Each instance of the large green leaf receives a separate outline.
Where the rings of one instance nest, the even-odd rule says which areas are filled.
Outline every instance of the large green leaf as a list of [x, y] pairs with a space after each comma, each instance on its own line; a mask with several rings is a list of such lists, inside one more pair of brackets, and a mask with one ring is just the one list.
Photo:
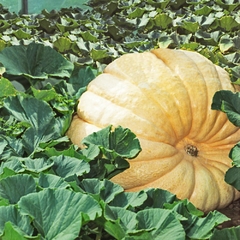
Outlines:
[[210, 212], [205, 216], [204, 216], [202, 211], [200, 211], [190, 202], [186, 199], [181, 201], [176, 201], [171, 204], [166, 203], [165, 205], [164, 205], [167, 209], [172, 210], [173, 213], [177, 213], [176, 217], [180, 220], [185, 230], [187, 236], [191, 239], [209, 239], [209, 238], [212, 234], [213, 229], [218, 225], [224, 222], [229, 220], [230, 219], [218, 211], [214, 211]]
[[67, 60], [59, 53], [51, 48], [51, 47], [36, 43], [34, 42], [26, 46], [22, 45], [15, 46], [11, 46], [4, 49], [0, 53], [0, 62], [5, 66], [7, 74], [17, 76], [22, 75], [30, 78], [37, 79], [46, 79], [50, 76], [65, 78], [66, 77], [70, 77], [71, 73], [73, 69], [73, 64]]
[[124, 238], [129, 235], [127, 234], [132, 231], [137, 231], [134, 229], [136, 229], [138, 222], [136, 218], [136, 214], [133, 212], [123, 209], [119, 207], [112, 207], [106, 206], [105, 209], [104, 215], [104, 219], [100, 219], [102, 225], [103, 225], [105, 230], [117, 239], [126, 239]]
[[13, 97], [9, 97], [5, 99], [4, 104], [5, 108], [19, 121], [24, 122], [30, 124], [30, 127], [27, 129], [22, 137], [25, 150], [29, 155], [33, 153], [38, 148], [40, 143], [42, 142], [44, 143], [60, 137], [60, 133], [56, 119], [55, 120], [53, 111], [47, 103], [32, 97], [15, 96]]
[[110, 203], [111, 206], [114, 206], [124, 208], [140, 207], [144, 206], [144, 202], [145, 203], [147, 199], [147, 195], [145, 191], [141, 191], [139, 192], [122, 192], [116, 195], [112, 201]]
[[22, 163], [18, 158], [12, 158], [5, 162], [2, 162], [0, 168], [0, 173], [1, 175], [4, 170], [4, 168], [7, 168], [11, 170], [16, 173], [21, 173], [25, 171], [24, 165]]
[[70, 240], [74, 239], [78, 236], [83, 222], [82, 218], [84, 217], [84, 221], [94, 220], [96, 217], [101, 215], [101, 208], [97, 202], [91, 197], [81, 193], [76, 193], [69, 190], [63, 189], [51, 190], [53, 189], [47, 189], [39, 192], [30, 194], [21, 198], [18, 204], [20, 209], [21, 213], [31, 216], [34, 220], [33, 221], [34, 226], [42, 236], [46, 239], [50, 239], [55, 240], [59, 239]]
[[7, 222], [11, 222], [11, 223], [19, 228], [24, 234], [25, 235], [32, 235], [33, 233], [33, 228], [30, 223], [30, 219], [29, 216], [27, 216], [21, 215], [19, 211], [15, 206], [11, 205], [9, 206], [0, 206], [0, 238], [3, 239], [1, 236], [2, 235], [4, 231], [4, 227]]
[[149, 188], [151, 189], [146, 189], [147, 199], [144, 203], [142, 207], [140, 208], [149, 208], [147, 207], [156, 208], [163, 208], [166, 203], [172, 203], [177, 200], [177, 199], [176, 195], [173, 194], [168, 191], [162, 189], [154, 188]]
[[58, 176], [51, 174], [47, 174], [41, 173], [38, 180], [38, 186], [42, 187], [40, 188], [45, 188], [62, 189], [62, 188], [65, 189], [71, 186], [62, 178]]
[[235, 226], [237, 227], [228, 228], [219, 230], [217, 229], [215, 230], [213, 236], [209, 239], [212, 240], [239, 240], [240, 232], [240, 226]]
[[97, 178], [101, 179], [105, 178], [110, 179], [115, 175], [129, 167], [129, 164], [126, 158], [133, 158], [139, 153], [141, 149], [139, 141], [136, 137], [136, 135], [126, 128], [123, 128], [120, 126], [114, 129], [110, 126], [109, 126], [97, 132], [95, 132], [83, 139], [82, 143], [86, 145], [88, 149], [84, 149], [83, 154], [89, 155], [96, 152], [96, 148], [99, 148], [100, 150], [99, 156], [90, 162], [91, 167], [88, 175], [86, 176], [89, 178]]
[[81, 176], [85, 173], [89, 172], [90, 168], [88, 163], [84, 160], [75, 158], [76, 157], [72, 157], [61, 155], [59, 156], [55, 156], [50, 159], [54, 161], [53, 169], [56, 175], [57, 175], [63, 178], [67, 178], [71, 177], [75, 175], [77, 176]]
[[186, 238], [185, 232], [182, 226], [179, 221], [171, 211], [163, 209], [146, 209], [137, 213], [137, 219], [139, 222], [138, 227], [139, 231], [141, 229], [146, 229], [148, 230], [151, 237], [151, 239], [157, 240], [168, 239], [181, 240], [185, 240]]
[[113, 131], [111, 126], [109, 126], [97, 132], [95, 132], [83, 139], [82, 143], [88, 146], [92, 144], [111, 150], [115, 152], [119, 155], [126, 158], [134, 158], [139, 153], [141, 149], [139, 141], [136, 137], [136, 135], [126, 128], [122, 128], [121, 126], [117, 127]]
[[[221, 213], [216, 211], [214, 211], [209, 213], [208, 214], [207, 216], [202, 218], [198, 218], [195, 216], [189, 216], [187, 221], [189, 222], [188, 226], [189, 227], [185, 228], [187, 235], [190, 239], [209, 239], [212, 235], [212, 231], [215, 227], [224, 222], [229, 220], [230, 219]], [[191, 224], [192, 222], [192, 226]]]
[[37, 158], [33, 159], [29, 158], [21, 159], [21, 160], [24, 164], [26, 170], [30, 172], [32, 172], [39, 173], [44, 171], [52, 167], [54, 164], [53, 160], [49, 159], [41, 158]]
[[22, 196], [24, 196], [30, 193], [32, 193], [36, 191], [36, 185], [34, 180], [32, 176], [27, 174], [18, 174], [20, 175], [11, 176], [0, 180], [0, 196], [6, 199], [9, 199], [9, 202], [12, 204], [16, 204]]

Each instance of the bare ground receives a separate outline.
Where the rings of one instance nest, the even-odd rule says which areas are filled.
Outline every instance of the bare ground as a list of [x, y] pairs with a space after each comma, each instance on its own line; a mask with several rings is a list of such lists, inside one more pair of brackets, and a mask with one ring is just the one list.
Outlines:
[[240, 226], [240, 199], [238, 199], [238, 200], [234, 202], [227, 207], [223, 209], [219, 210], [218, 211], [224, 214], [232, 220], [225, 222], [219, 226], [217, 227], [222, 228], [227, 228], [235, 226]]

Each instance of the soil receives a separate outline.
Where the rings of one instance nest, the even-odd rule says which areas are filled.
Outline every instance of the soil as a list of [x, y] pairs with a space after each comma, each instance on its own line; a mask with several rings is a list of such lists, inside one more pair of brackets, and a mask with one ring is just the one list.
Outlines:
[[223, 209], [217, 210], [222, 213], [231, 219], [232, 220], [228, 220], [230, 221], [225, 222], [219, 226], [217, 227], [220, 228], [227, 228], [235, 226], [240, 226], [240, 199], [238, 199], [238, 200], [234, 202], [227, 207]]

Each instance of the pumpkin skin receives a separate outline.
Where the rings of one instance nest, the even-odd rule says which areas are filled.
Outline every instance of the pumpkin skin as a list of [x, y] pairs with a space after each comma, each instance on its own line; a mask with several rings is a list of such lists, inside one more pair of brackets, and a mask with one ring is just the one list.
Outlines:
[[76, 117], [75, 115], [67, 134], [73, 143], [82, 147], [81, 140], [88, 135], [109, 125], [126, 127], [135, 133], [140, 141], [142, 150], [136, 158], [129, 160], [130, 168], [112, 178], [113, 182], [120, 184], [126, 191], [136, 191], [150, 187], [165, 189], [175, 194], [181, 199], [187, 198], [198, 208], [205, 212], [215, 209], [223, 208], [240, 197], [240, 192], [225, 182], [224, 177], [225, 173], [231, 166], [232, 161], [228, 156], [230, 150], [240, 139], [240, 129], [229, 122], [225, 114], [219, 111], [211, 110], [212, 98], [215, 92], [222, 89], [235, 91], [225, 70], [216, 65], [198, 53], [184, 50], [156, 49], [149, 52], [125, 54], [108, 65], [102, 74], [96, 77], [89, 85], [86, 92], [80, 97]]

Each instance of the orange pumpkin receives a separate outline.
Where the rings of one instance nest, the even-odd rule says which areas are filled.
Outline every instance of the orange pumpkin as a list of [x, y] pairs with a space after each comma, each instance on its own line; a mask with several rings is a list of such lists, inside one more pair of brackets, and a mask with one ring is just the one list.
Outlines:
[[80, 97], [77, 114], [74, 118], [67, 134], [74, 144], [81, 146], [81, 140], [89, 134], [109, 125], [126, 127], [132, 130], [140, 140], [142, 151], [135, 159], [130, 160], [130, 168], [111, 179], [122, 186], [128, 191], [136, 191], [150, 187], [166, 189], [175, 194], [181, 199], [187, 198], [197, 207], [205, 212], [215, 209], [223, 208], [240, 197], [240, 193], [224, 181], [224, 175], [231, 165], [231, 160], [228, 156], [230, 150], [240, 139], [240, 129], [231, 124], [223, 112], [211, 110], [212, 97], [216, 91], [223, 89], [234, 90], [227, 72], [201, 55], [195, 52], [183, 50], [156, 49], [149, 52], [125, 54], [108, 65], [103, 73], [94, 79], [89, 85], [86, 92]]

